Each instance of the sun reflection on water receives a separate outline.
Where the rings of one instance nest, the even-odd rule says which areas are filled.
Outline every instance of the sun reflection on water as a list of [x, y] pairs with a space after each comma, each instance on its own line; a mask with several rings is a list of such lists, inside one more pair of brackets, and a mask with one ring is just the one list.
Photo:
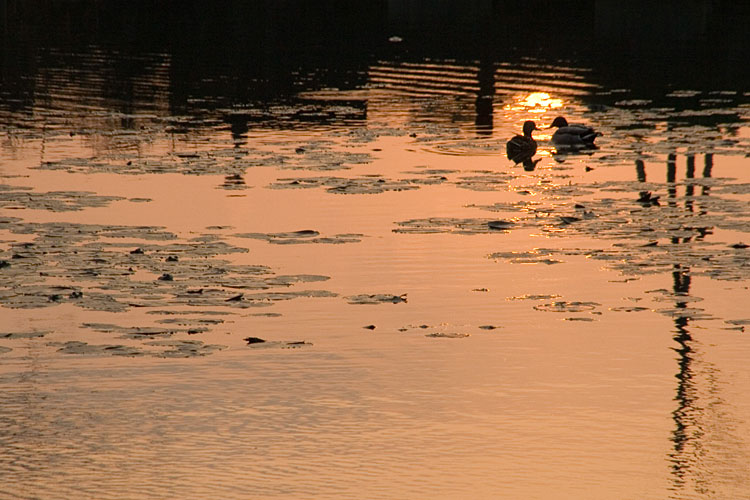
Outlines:
[[562, 99], [552, 97], [549, 93], [543, 92], [533, 92], [525, 97], [519, 104], [528, 108], [534, 108], [529, 111], [540, 113], [550, 109], [561, 108], [564, 103]]

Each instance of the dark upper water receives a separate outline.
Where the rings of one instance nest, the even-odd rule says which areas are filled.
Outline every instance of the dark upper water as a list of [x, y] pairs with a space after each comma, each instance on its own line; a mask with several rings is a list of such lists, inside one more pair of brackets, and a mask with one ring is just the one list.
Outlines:
[[[654, 106], [676, 106], [664, 90], [673, 89], [740, 91], [731, 102], [742, 101], [750, 73], [745, 62], [750, 47], [743, 27], [750, 15], [741, 2], [681, 2], [654, 7], [647, 2], [578, 1], [560, 6], [544, 2], [476, 1], [460, 4], [453, 2], [368, 2], [367, 7], [343, 2], [214, 2], [209, 6], [202, 2], [135, 1], [125, 10], [114, 2], [5, 2], [3, 6], [2, 110], [23, 120], [36, 98], [67, 82], [73, 95], [61, 96], [60, 111], [75, 112], [83, 96], [117, 113], [150, 112], [205, 118], [206, 112], [234, 106], [251, 106], [293, 100], [300, 91], [325, 88], [356, 89], [368, 83], [368, 67], [379, 62], [400, 63], [446, 60], [479, 66], [470, 88], [479, 98], [494, 96], [493, 67], [498, 63], [517, 65], [529, 63], [586, 68], [584, 83], [608, 89], [628, 89], [630, 99], [651, 99]], [[286, 126], [325, 123], [336, 117], [299, 115], [289, 123], [273, 125], [274, 117], [268, 117], [269, 125]], [[598, 94], [584, 99], [588, 106], [611, 105], [623, 96]], [[475, 115], [478, 123], [488, 125], [493, 121], [479, 100]], [[698, 99], [684, 99], [677, 109], [699, 107]], [[515, 83], [530, 83], [521, 72]], [[394, 35], [404, 40], [398, 43], [387, 42]], [[230, 125], [239, 128], [248, 125], [234, 122]]]
[[[741, 2], [489, 1], [455, 2], [157, 1], [0, 0], [0, 428], [0, 498], [607, 498], [750, 499], [750, 381], [747, 368], [750, 289], [750, 66], [749, 8]], [[601, 130], [597, 149], [580, 152], [557, 150], [546, 128], [537, 132], [537, 159], [525, 168], [506, 159], [505, 144], [529, 118], [545, 127], [559, 114]]]

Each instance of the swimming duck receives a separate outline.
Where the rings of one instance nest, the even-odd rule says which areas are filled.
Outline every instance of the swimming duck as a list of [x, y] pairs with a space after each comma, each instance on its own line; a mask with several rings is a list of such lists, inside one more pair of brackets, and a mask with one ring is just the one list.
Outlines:
[[516, 135], [506, 143], [506, 151], [508, 159], [517, 164], [530, 159], [536, 153], [537, 147], [537, 143], [532, 137], [532, 132], [537, 129], [535, 123], [531, 120], [524, 122], [523, 129], [523, 135]]
[[596, 131], [592, 128], [581, 124], [569, 124], [565, 118], [560, 116], [554, 119], [549, 128], [558, 128], [552, 136], [552, 141], [555, 145], [560, 146], [595, 147], [594, 142], [597, 136], [602, 135], [601, 133]]

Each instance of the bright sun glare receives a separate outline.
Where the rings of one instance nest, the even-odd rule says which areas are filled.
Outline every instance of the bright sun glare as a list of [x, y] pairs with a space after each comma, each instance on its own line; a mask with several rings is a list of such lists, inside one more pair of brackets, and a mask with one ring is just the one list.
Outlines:
[[552, 109], [563, 107], [563, 102], [561, 99], [553, 98], [546, 92], [534, 92], [524, 97], [519, 103], [519, 104], [525, 108], [533, 108], [528, 110], [531, 112], [543, 112]]

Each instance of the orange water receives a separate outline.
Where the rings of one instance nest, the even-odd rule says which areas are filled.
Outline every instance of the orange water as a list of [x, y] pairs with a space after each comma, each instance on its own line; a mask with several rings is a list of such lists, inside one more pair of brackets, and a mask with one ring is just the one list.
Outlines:
[[[125, 199], [75, 211], [52, 211], [15, 200], [2, 206], [2, 217], [19, 217], [16, 229], [43, 222], [163, 227], [181, 242], [207, 234], [249, 252], [216, 256], [233, 264], [268, 266], [270, 275], [323, 275], [328, 281], [293, 284], [277, 291], [325, 290], [331, 297], [296, 297], [246, 309], [168, 304], [110, 312], [77, 307], [74, 301], [23, 309], [2, 304], [2, 333], [47, 332], [43, 337], [0, 339], [0, 384], [2, 498], [490, 498], [565, 499], [750, 498], [748, 339], [741, 326], [750, 322], [747, 261], [734, 259], [729, 244], [747, 241], [748, 127], [671, 124], [669, 111], [622, 104], [590, 112], [585, 99], [603, 90], [587, 80], [587, 68], [496, 64], [492, 128], [475, 126], [476, 65], [436, 60], [407, 64], [384, 60], [372, 65], [364, 88], [304, 90], [290, 108], [313, 104], [334, 114], [365, 108], [365, 115], [315, 126], [276, 124], [282, 110], [272, 110], [270, 121], [233, 136], [219, 111], [185, 133], [168, 129], [176, 121], [157, 97], [132, 112], [127, 127], [105, 102], [82, 107], [76, 84], [54, 79], [39, 83], [43, 96], [25, 115], [33, 131], [5, 128], [0, 152], [2, 185], [32, 187], [34, 192], [83, 191]], [[228, 313], [202, 334], [175, 333], [169, 339], [197, 340], [226, 347], [207, 356], [164, 359], [148, 341], [84, 328], [84, 322], [148, 327], [167, 317], [148, 313], [165, 309], [195, 320], [208, 310]], [[528, 118], [545, 125], [559, 114], [595, 125], [605, 133], [591, 154], [558, 156], [545, 129], [537, 133], [540, 161], [531, 173], [504, 158], [505, 143]], [[338, 195], [324, 187], [276, 189], [294, 179], [335, 178], [344, 183], [377, 175], [389, 182], [417, 178], [406, 190]], [[236, 236], [245, 233], [279, 233], [312, 229], [324, 236], [358, 234], [359, 243], [280, 244]], [[66, 354], [58, 349], [67, 341], [136, 347], [148, 355]], [[455, 224], [431, 225], [434, 234], [402, 232], [405, 221], [432, 218], [480, 220], [474, 235]], [[35, 234], [0, 229], [0, 257], [15, 265], [13, 243], [35, 241]], [[165, 173], [90, 171], [93, 163], [126, 165], [163, 164]], [[351, 304], [347, 297], [373, 294], [406, 295], [406, 303]], [[244, 337], [311, 343], [294, 349], [248, 347]], [[588, 206], [607, 229], [598, 230], [585, 219], [567, 225], [559, 217], [581, 215], [576, 203]], [[99, 278], [81, 282], [59, 277], [45, 283], [111, 292]], [[181, 174], [187, 163], [200, 160], [226, 165], [202, 175]], [[94, 237], [93, 242], [121, 242], [123, 255], [137, 246], [170, 242]], [[143, 267], [129, 279], [157, 288], [157, 273]], [[240, 172], [247, 189], [222, 189], [227, 171]], [[661, 202], [647, 210], [636, 202], [640, 191], [652, 191]], [[328, 171], [350, 153], [362, 154], [366, 162]], [[511, 231], [487, 231], [488, 220], [514, 220]], [[626, 232], [637, 224], [653, 225], [656, 237]], [[78, 158], [80, 169], [37, 167]], [[635, 160], [642, 159], [648, 183], [639, 181]], [[747, 120], [747, 104], [727, 104]], [[711, 254], [728, 262], [718, 266], [700, 258]], [[76, 246], [62, 241], [59, 253], [70, 254]], [[645, 246], [653, 239], [668, 257]], [[169, 77], [156, 65], [154, 81]], [[645, 134], [635, 126], [643, 119], [650, 127]], [[527, 258], [522, 262], [506, 256], [512, 251]], [[124, 304], [143, 298], [116, 296]], [[205, 277], [205, 288], [223, 286]], [[244, 290], [224, 286], [227, 295]]]

